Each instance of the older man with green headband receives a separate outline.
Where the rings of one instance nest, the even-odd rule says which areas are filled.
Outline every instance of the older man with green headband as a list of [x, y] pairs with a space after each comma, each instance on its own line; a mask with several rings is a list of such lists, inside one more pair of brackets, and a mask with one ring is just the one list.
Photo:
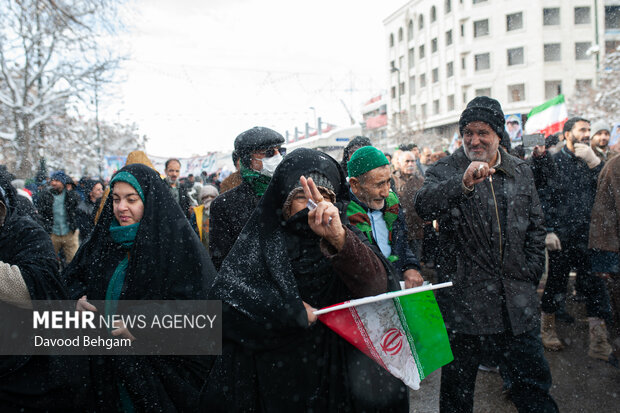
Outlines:
[[405, 282], [405, 287], [409, 288], [421, 285], [423, 281], [420, 271], [419, 261], [408, 245], [407, 240], [407, 232], [404, 215], [400, 208], [398, 196], [390, 190], [390, 181], [391, 173], [388, 160], [382, 152], [375, 147], [367, 146], [359, 149], [352, 155], [347, 165], [352, 198], [347, 209], [347, 214], [351, 223], [366, 235], [371, 244], [376, 245], [391, 263]]

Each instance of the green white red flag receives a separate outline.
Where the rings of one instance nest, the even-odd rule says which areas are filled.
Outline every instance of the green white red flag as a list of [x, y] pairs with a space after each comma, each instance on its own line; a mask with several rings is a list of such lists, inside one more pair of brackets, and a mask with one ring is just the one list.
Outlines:
[[542, 133], [546, 136], [562, 131], [564, 124], [568, 119], [568, 115], [564, 95], [561, 94], [539, 106], [533, 108], [528, 115], [524, 130], [526, 134]]
[[452, 286], [450, 282], [436, 285], [430, 285], [363, 298], [324, 308], [315, 312], [320, 321], [367, 355], [412, 389], [417, 390], [422, 380], [432, 372], [453, 360], [445, 325], [432, 290]]

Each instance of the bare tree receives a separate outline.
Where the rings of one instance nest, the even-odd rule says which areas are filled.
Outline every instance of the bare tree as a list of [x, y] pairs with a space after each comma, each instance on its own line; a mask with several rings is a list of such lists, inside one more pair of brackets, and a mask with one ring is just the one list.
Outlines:
[[113, 0], [0, 0], [0, 101], [0, 117], [3, 113], [10, 121], [0, 124], [0, 139], [5, 141], [13, 152], [16, 173], [23, 176], [31, 174], [44, 147], [50, 120], [67, 119], [67, 109], [91, 93], [93, 79], [105, 79], [118, 65], [120, 58], [108, 53], [102, 53], [101, 35], [111, 33], [114, 28], [117, 2]]
[[586, 86], [582, 85], [576, 89], [575, 94], [568, 104], [569, 114], [581, 116], [594, 121], [602, 119], [608, 122], [614, 122], [618, 120], [618, 115], [620, 112], [620, 50], [616, 50], [606, 55], [601, 68], [598, 74], [598, 85]]

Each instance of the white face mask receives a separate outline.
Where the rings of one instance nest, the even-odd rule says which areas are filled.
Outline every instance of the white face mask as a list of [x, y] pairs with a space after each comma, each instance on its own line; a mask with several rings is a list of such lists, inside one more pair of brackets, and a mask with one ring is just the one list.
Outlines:
[[260, 173], [269, 177], [272, 177], [274, 173], [276, 168], [282, 160], [282, 155], [278, 153], [271, 157], [261, 159], [263, 167]]

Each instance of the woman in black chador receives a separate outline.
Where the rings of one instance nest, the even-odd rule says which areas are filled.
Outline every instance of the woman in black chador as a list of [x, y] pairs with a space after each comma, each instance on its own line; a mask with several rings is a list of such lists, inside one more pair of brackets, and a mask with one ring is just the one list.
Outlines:
[[[382, 293], [398, 287], [388, 263], [381, 259], [381, 253], [372, 249], [363, 235], [348, 223], [345, 211], [346, 202], [349, 198], [343, 171], [336, 161], [324, 153], [308, 149], [299, 149], [286, 156], [277, 169], [261, 201], [224, 262], [209, 294], [209, 298], [223, 300], [224, 353], [217, 357], [201, 396], [202, 408], [211, 411], [256, 411], [263, 412], [286, 411], [342, 412], [351, 411], [408, 411], [406, 387], [369, 358], [319, 322], [312, 313], [313, 309], [360, 297]], [[306, 207], [310, 198], [318, 205], [311, 211]]]
[[[70, 285], [70, 299], [79, 299], [77, 309], [92, 311], [94, 307], [88, 300], [198, 300], [206, 298], [205, 285], [211, 283], [215, 274], [210, 258], [165, 184], [155, 171], [141, 164], [133, 164], [124, 167], [115, 174], [110, 183], [112, 196], [107, 198], [101, 216], [90, 237], [63, 274], [63, 278]], [[91, 357], [92, 395], [93, 409], [97, 411], [194, 411], [197, 407], [198, 395], [207, 373], [206, 363], [199, 357], [147, 356], [128, 356], [122, 357]], [[131, 339], [130, 332], [123, 328], [123, 335]], [[108, 308], [99, 308], [99, 312], [114, 312]]]

